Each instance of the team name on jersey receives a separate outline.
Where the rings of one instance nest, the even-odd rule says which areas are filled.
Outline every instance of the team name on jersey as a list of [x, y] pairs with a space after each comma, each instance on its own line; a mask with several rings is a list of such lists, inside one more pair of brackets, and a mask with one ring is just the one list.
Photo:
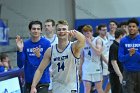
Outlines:
[[140, 47], [140, 44], [125, 44], [125, 47], [129, 48], [136, 47], [134, 48], [139, 47]]
[[[34, 48], [27, 48], [26, 51], [28, 52], [29, 56], [36, 56], [33, 51]], [[40, 48], [40, 52], [43, 52], [43, 48]]]
[[[27, 48], [27, 52], [33, 52], [33, 49], [35, 48]], [[40, 52], [44, 51], [43, 50], [43, 48], [40, 48]]]
[[55, 61], [62, 61], [66, 59], [68, 59], [68, 55], [60, 57], [56, 57], [52, 59]]

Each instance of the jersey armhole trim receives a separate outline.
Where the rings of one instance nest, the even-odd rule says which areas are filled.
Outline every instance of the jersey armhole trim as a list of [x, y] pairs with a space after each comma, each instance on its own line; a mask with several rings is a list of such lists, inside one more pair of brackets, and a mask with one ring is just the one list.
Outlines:
[[51, 46], [51, 58], [52, 58], [53, 46]]
[[71, 46], [71, 51], [73, 55], [76, 59], [80, 59], [80, 56], [78, 57], [75, 56], [72, 49], [72, 44]]

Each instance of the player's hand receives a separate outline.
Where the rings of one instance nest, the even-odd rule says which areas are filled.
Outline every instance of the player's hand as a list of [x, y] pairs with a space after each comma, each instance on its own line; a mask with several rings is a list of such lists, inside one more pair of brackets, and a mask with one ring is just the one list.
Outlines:
[[22, 52], [23, 51], [23, 47], [24, 47], [23, 41], [19, 35], [16, 36], [16, 41], [17, 47], [19, 52]]
[[68, 34], [69, 32], [69, 36], [74, 37], [75, 39], [77, 31], [75, 29], [73, 30], [67, 31]]
[[119, 75], [119, 79], [121, 85], [122, 84], [123, 78], [122, 74], [120, 77]]
[[39, 47], [33, 48], [33, 51], [35, 55], [39, 58], [41, 56], [40, 51], [40, 45]]
[[90, 44], [91, 46], [92, 42], [91, 38], [87, 37], [86, 38], [86, 42]]
[[131, 57], [134, 53], [135, 55], [135, 48], [130, 48], [129, 53]]
[[30, 93], [37, 93], [37, 89], [35, 87], [31, 87], [31, 89]]

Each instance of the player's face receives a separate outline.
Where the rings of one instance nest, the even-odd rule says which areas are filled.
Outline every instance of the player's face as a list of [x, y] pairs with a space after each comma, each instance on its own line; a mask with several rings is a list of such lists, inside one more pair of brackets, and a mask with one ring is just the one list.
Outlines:
[[68, 38], [68, 32], [67, 34], [68, 28], [68, 27], [69, 26], [60, 24], [56, 27], [57, 33], [58, 38]]
[[40, 35], [42, 31], [41, 30], [41, 26], [39, 24], [35, 24], [33, 25], [32, 26], [32, 27], [30, 31], [31, 38], [32, 37], [36, 38], [40, 37]]
[[100, 33], [102, 36], [106, 36], [107, 31], [107, 27], [102, 27], [100, 31]]
[[136, 35], [138, 32], [138, 26], [134, 23], [129, 23], [128, 28], [130, 36], [131, 35]]
[[122, 25], [121, 28], [127, 31], [128, 31], [128, 26], [126, 25]]
[[84, 36], [87, 38], [92, 38], [92, 32], [90, 31], [86, 31], [88, 32], [83, 32]]
[[49, 33], [53, 33], [54, 29], [53, 25], [52, 27], [52, 22], [45, 22], [45, 29], [46, 33], [51, 34]]
[[117, 27], [117, 25], [113, 22], [112, 21], [109, 25], [110, 30], [112, 31], [116, 31]]

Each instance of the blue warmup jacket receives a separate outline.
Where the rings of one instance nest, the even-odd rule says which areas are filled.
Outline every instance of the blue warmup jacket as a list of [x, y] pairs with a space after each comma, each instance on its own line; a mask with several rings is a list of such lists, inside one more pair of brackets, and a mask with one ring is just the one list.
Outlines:
[[[140, 35], [138, 35], [134, 38], [133, 39], [128, 36], [125, 37], [121, 39], [119, 47], [118, 55], [119, 61], [123, 63], [124, 70], [127, 71], [140, 71]], [[131, 48], [135, 48], [136, 51], [134, 55], [130, 56], [129, 53], [129, 49]]]
[[[37, 69], [39, 65], [40, 64], [45, 52], [51, 45], [49, 41], [48, 40], [44, 38], [39, 38], [41, 39], [37, 42], [32, 42], [31, 39], [26, 40], [24, 43], [24, 45], [23, 52], [17, 52], [17, 64], [19, 68], [20, 68], [24, 67], [25, 78], [25, 82], [29, 83], [33, 83], [32, 82], [35, 72]], [[50, 82], [50, 78], [49, 67], [47, 67], [44, 71], [44, 72], [41, 79], [39, 83], [48, 83]], [[40, 50], [41, 55], [40, 58], [35, 57], [37, 56], [33, 53], [33, 48], [37, 48], [35, 47], [40, 47], [41, 51]]]

